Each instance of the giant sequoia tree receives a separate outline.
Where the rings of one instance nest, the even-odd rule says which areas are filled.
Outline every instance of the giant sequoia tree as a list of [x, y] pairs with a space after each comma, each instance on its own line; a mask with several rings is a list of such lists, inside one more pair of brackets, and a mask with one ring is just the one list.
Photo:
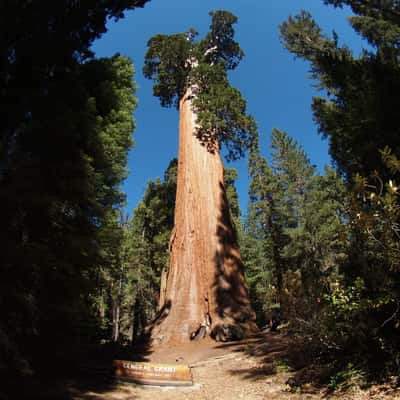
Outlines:
[[194, 41], [197, 34], [194, 30], [182, 34], [166, 35], [156, 35], [149, 40], [144, 69], [145, 76], [155, 81], [154, 94], [159, 97], [162, 106], [176, 106], [180, 112], [180, 132], [175, 225], [170, 242], [171, 256], [165, 301], [163, 312], [153, 330], [153, 338], [161, 342], [184, 341], [209, 334], [217, 340], [225, 340], [242, 337], [255, 329], [254, 314], [249, 304], [248, 293], [243, 276], [243, 268], [235, 233], [233, 229], [224, 187], [223, 166], [219, 153], [222, 143], [227, 147], [227, 157], [231, 159], [241, 156], [252, 141], [255, 133], [255, 124], [252, 118], [246, 114], [246, 104], [239, 91], [229, 85], [227, 71], [235, 68], [244, 55], [235, 39], [233, 25], [237, 20], [235, 16], [225, 11], [210, 12], [212, 19], [209, 33], [201, 41]]

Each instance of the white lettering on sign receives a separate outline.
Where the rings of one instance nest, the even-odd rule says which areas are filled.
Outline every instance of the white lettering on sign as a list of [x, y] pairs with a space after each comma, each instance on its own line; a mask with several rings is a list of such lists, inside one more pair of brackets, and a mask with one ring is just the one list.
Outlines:
[[145, 371], [151, 372], [154, 371], [159, 372], [172, 373], [176, 372], [176, 368], [174, 367], [156, 366], [155, 365], [154, 370], [152, 366], [137, 364], [123, 363], [121, 367], [132, 370]]

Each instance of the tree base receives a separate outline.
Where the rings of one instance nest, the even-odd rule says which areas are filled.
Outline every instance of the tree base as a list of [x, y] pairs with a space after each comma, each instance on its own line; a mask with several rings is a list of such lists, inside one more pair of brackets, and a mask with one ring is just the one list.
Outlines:
[[207, 315], [205, 319], [200, 323], [196, 324], [191, 324], [196, 327], [192, 330], [188, 330], [187, 335], [177, 334], [173, 334], [176, 327], [169, 324], [168, 317], [170, 311], [170, 307], [167, 303], [160, 311], [153, 322], [146, 330], [148, 336], [151, 338], [152, 344], [183, 343], [193, 341], [199, 341], [208, 337], [218, 342], [226, 342], [242, 340], [259, 332], [259, 329], [253, 319], [240, 322], [236, 322], [231, 318], [226, 318], [225, 320], [217, 319], [219, 321], [211, 324], [212, 318]]

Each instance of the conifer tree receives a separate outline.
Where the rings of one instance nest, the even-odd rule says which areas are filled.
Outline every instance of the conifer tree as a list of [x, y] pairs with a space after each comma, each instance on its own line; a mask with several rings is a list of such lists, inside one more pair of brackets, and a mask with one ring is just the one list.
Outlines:
[[[291, 319], [295, 314], [305, 316], [310, 309], [310, 302], [323, 296], [327, 289], [324, 285], [324, 277], [338, 273], [339, 262], [343, 261], [346, 241], [343, 219], [344, 211], [344, 184], [339, 176], [327, 167], [325, 175], [316, 174], [315, 170], [301, 146], [284, 132], [275, 129], [272, 133], [272, 160], [271, 165], [260, 155], [257, 147], [252, 149], [249, 164], [251, 180], [250, 191], [250, 203], [246, 226], [248, 246], [246, 253], [246, 261], [252, 256], [248, 263], [248, 272], [252, 299], [257, 305], [258, 318], [264, 323], [280, 309], [280, 317]], [[287, 285], [297, 279], [298, 293]]]
[[201, 41], [195, 41], [196, 32], [191, 30], [184, 34], [168, 35], [157, 35], [149, 40], [144, 69], [145, 76], [154, 80], [154, 94], [160, 98], [161, 106], [178, 106], [180, 113], [180, 135], [175, 225], [171, 241], [171, 260], [163, 315], [153, 331], [153, 338], [160, 342], [177, 341], [187, 341], [191, 338], [199, 338], [209, 334], [218, 340], [239, 338], [256, 329], [243, 276], [243, 268], [236, 237], [230, 218], [223, 178], [223, 166], [218, 152], [223, 144], [228, 149], [228, 158], [240, 157], [252, 141], [255, 133], [255, 124], [252, 118], [246, 114], [246, 104], [239, 91], [229, 84], [227, 71], [235, 68], [244, 55], [234, 37], [233, 25], [238, 18], [226, 11], [210, 12], [212, 19], [209, 33]]
[[[123, 343], [136, 340], [145, 333], [145, 329], [157, 313], [163, 297], [163, 283], [164, 275], [168, 270], [170, 237], [173, 226], [173, 213], [175, 204], [177, 169], [177, 160], [173, 159], [165, 172], [163, 180], [158, 179], [149, 181], [142, 200], [136, 208], [131, 220], [126, 216], [114, 214], [103, 227], [101, 231], [102, 243], [102, 248], [105, 253], [105, 262], [99, 284], [100, 297], [98, 301], [99, 312], [103, 321], [104, 334], [105, 338]], [[233, 169], [225, 169], [224, 179], [228, 197], [232, 206], [230, 212], [236, 229], [241, 230], [240, 212], [237, 193], [234, 183], [237, 177], [237, 171]]]
[[251, 178], [250, 189], [250, 203], [246, 223], [247, 250], [245, 254], [252, 300], [256, 305], [256, 310], [259, 321], [264, 324], [273, 304], [280, 304], [280, 296], [282, 288], [282, 277], [284, 265], [281, 252], [285, 239], [283, 232], [283, 222], [279, 213], [277, 200], [281, 194], [279, 184], [270, 165], [265, 158], [260, 155], [257, 142], [251, 149], [249, 160], [249, 174]]
[[[90, 1], [63, 0], [56, 2], [20, 1], [0, 1], [0, 76], [2, 115], [0, 122], [0, 215], [2, 251], [0, 257], [1, 274], [0, 295], [1, 318], [0, 325], [0, 371], [30, 372], [45, 358], [70, 357], [79, 353], [78, 344], [95, 340], [97, 323], [92, 302], [99, 266], [104, 262], [100, 249], [99, 229], [113, 206], [117, 207], [122, 195], [119, 186], [124, 174], [127, 147], [131, 146], [132, 112], [135, 105], [132, 77], [133, 70], [129, 61], [122, 57], [85, 64], [94, 58], [90, 49], [92, 42], [106, 32], [106, 20], [122, 18], [125, 10], [143, 7], [148, 0]], [[42, 361], [41, 367], [55, 364]]]
[[311, 166], [308, 158], [304, 151], [300, 146], [297, 141], [293, 140], [287, 133], [274, 129], [271, 136], [272, 150], [272, 167], [279, 191], [276, 194], [276, 206], [281, 216], [282, 223], [281, 228], [287, 239], [286, 243], [281, 241], [282, 255], [286, 268], [295, 269], [302, 255], [297, 253], [296, 243], [303, 233], [306, 225], [305, 210], [305, 206], [307, 193], [310, 187], [310, 181], [315, 173], [315, 167]]
[[[163, 180], [149, 181], [142, 199], [134, 211], [132, 219], [120, 217], [119, 223], [113, 225], [119, 235], [119, 242], [112, 248], [115, 252], [115, 263], [108, 261], [108, 268], [104, 277], [104, 287], [102, 299], [105, 309], [104, 322], [106, 326], [108, 338], [123, 343], [127, 341], [136, 341], [144, 332], [146, 327], [157, 313], [160, 293], [160, 280], [163, 270], [167, 270], [169, 258], [169, 240], [173, 224], [173, 213], [175, 201], [177, 160], [173, 159], [165, 172]], [[113, 231], [107, 230], [104, 235], [106, 239], [110, 240]], [[118, 330], [119, 334], [115, 335]]]
[[[113, 245], [106, 244], [101, 237], [101, 229], [114, 220], [114, 209], [118, 209], [123, 201], [120, 185], [126, 174], [127, 151], [133, 144], [131, 136], [134, 125], [132, 113], [136, 105], [132, 63], [126, 58], [118, 55], [109, 59], [94, 60], [79, 66], [62, 81], [53, 82], [46, 96], [37, 101], [32, 112], [35, 117], [27, 125], [28, 136], [20, 142], [11, 167], [5, 170], [0, 179], [1, 190], [0, 201], [3, 206], [0, 218], [9, 231], [3, 231], [2, 238], [5, 249], [1, 255], [1, 264], [4, 271], [1, 291], [3, 315], [19, 315], [16, 321], [10, 316], [1, 328], [5, 337], [10, 337], [16, 343], [34, 343], [37, 348], [56, 346], [63, 349], [64, 355], [72, 357], [73, 351], [79, 351], [78, 343], [96, 340], [96, 316], [92, 311], [92, 300], [96, 291], [100, 266], [104, 264]], [[53, 352], [44, 352], [40, 356], [55, 357]], [[10, 195], [16, 201], [10, 202]]]
[[[310, 62], [313, 77], [327, 96], [314, 98], [312, 105], [315, 119], [323, 136], [329, 138], [330, 153], [338, 168], [352, 185], [345, 217], [348, 222], [347, 237], [349, 244], [341, 271], [343, 279], [337, 282], [337, 287], [329, 298], [332, 309], [329, 318], [324, 322], [330, 339], [336, 348], [353, 357], [362, 349], [368, 347], [368, 358], [363, 356], [360, 362], [366, 366], [371, 358], [393, 368], [392, 356], [399, 354], [398, 333], [398, 303], [397, 280], [392, 274], [396, 258], [390, 250], [393, 244], [392, 235], [398, 236], [396, 228], [398, 203], [393, 193], [399, 174], [395, 166], [399, 151], [399, 116], [397, 112], [399, 105], [399, 6], [397, 1], [324, 0], [324, 3], [337, 7], [350, 6], [355, 15], [349, 18], [350, 25], [368, 42], [368, 47], [357, 58], [346, 45], [339, 46], [339, 39], [335, 33], [332, 38], [323, 34], [317, 23], [308, 12], [303, 12], [287, 20], [281, 27], [281, 33], [285, 46], [297, 56]], [[387, 219], [385, 210], [390, 211], [391, 217]], [[392, 158], [393, 164], [387, 161]]]
[[399, 104], [398, 93], [400, 88], [399, 71], [399, 43], [400, 33], [397, 2], [393, 1], [382, 2], [349, 0], [348, 1], [328, 0], [324, 2], [337, 6], [350, 5], [356, 14], [348, 19], [353, 28], [369, 42], [371, 48], [362, 52], [357, 58], [347, 46], [338, 44], [338, 38], [336, 34], [331, 38], [323, 34], [317, 23], [307, 11], [291, 17], [281, 25], [281, 35], [286, 48], [297, 56], [310, 62], [312, 75], [320, 87], [325, 90], [327, 97], [314, 97], [312, 107], [321, 135], [329, 139], [330, 153], [338, 168], [350, 178], [355, 173], [369, 174], [375, 170], [388, 173], [378, 151], [389, 144], [396, 153], [399, 148], [399, 116], [396, 110]]

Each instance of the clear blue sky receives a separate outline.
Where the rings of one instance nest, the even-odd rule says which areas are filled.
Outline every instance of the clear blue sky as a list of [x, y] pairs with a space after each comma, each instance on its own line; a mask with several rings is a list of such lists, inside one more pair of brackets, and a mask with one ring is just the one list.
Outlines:
[[[361, 42], [350, 27], [346, 19], [350, 14], [349, 9], [339, 10], [324, 5], [321, 0], [152, 0], [143, 8], [126, 13], [125, 18], [108, 24], [108, 32], [94, 44], [93, 49], [98, 57], [111, 56], [117, 52], [130, 57], [134, 63], [136, 71], [135, 79], [138, 85], [137, 96], [140, 103], [135, 113], [136, 129], [133, 134], [136, 144], [129, 157], [130, 174], [124, 185], [128, 200], [127, 210], [130, 214], [143, 195], [147, 181], [162, 176], [171, 159], [177, 156], [178, 140], [178, 112], [174, 109], [166, 109], [161, 107], [157, 98], [152, 96], [152, 82], [145, 79], [141, 72], [148, 39], [158, 33], [168, 34], [182, 32], [192, 27], [203, 34], [207, 31], [210, 21], [208, 14], [210, 10], [224, 9], [233, 12], [239, 19], [236, 29], [236, 37], [245, 53], [245, 57], [240, 65], [231, 75], [232, 84], [239, 88], [247, 100], [249, 112], [253, 115], [259, 127], [261, 150], [265, 156], [269, 157], [269, 135], [273, 127], [286, 131], [302, 145], [313, 163], [321, 170], [326, 163], [330, 163], [327, 142], [322, 141], [313, 122], [310, 107], [312, 96], [317, 93], [308, 77], [308, 65], [289, 54], [280, 43], [278, 26], [290, 15], [304, 9], [310, 11], [326, 32], [330, 34], [333, 29], [339, 34], [340, 40], [359, 52], [361, 48]], [[248, 197], [247, 163], [245, 159], [227, 165], [237, 168], [239, 173], [237, 185], [241, 209], [246, 213]]]

